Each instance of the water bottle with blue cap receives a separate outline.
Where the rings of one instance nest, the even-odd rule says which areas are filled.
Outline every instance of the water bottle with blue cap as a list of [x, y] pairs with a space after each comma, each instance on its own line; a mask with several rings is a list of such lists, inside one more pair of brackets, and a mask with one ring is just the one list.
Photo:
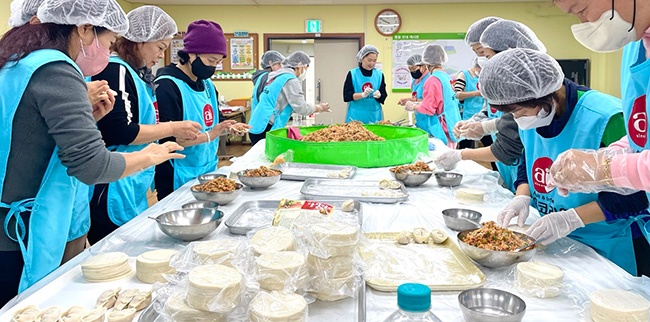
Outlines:
[[431, 292], [428, 286], [415, 283], [406, 283], [399, 286], [397, 290], [397, 300], [399, 309], [386, 319], [385, 322], [442, 322], [435, 314], [430, 311], [431, 305]]

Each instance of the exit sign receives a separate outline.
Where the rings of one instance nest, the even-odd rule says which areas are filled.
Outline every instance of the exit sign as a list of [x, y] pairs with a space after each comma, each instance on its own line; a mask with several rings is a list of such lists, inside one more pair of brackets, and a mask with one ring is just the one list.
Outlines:
[[321, 33], [322, 31], [322, 20], [313, 20], [309, 19], [311, 20], [305, 20], [305, 25], [306, 33]]

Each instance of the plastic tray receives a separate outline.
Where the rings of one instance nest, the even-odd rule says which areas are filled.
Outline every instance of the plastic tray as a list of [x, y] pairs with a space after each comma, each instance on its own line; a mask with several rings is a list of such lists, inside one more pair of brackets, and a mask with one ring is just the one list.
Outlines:
[[338, 174], [343, 170], [347, 169], [351, 169], [348, 177], [344, 178], [337, 178], [340, 179], [349, 179], [353, 177], [357, 170], [357, 167], [353, 166], [325, 165], [321, 164], [286, 162], [273, 167], [283, 172], [281, 178], [285, 180], [292, 180], [303, 181], [310, 178], [319, 178], [323, 179], [332, 178], [331, 175]]
[[[368, 181], [362, 180], [345, 180], [345, 181], [329, 179], [307, 179], [304, 183], [300, 192], [308, 199], [353, 199], [358, 201], [380, 203], [394, 203], [406, 201], [408, 198], [408, 193], [404, 185], [400, 181], [400, 188], [395, 190], [387, 189], [380, 189], [378, 180], [372, 180]], [[402, 194], [399, 196], [373, 196], [372, 193], [379, 191], [391, 191]], [[367, 192], [371, 195], [362, 195]]]
[[[245, 235], [253, 229], [266, 226], [270, 226], [274, 215], [280, 203], [280, 200], [259, 200], [257, 201], [248, 201], [239, 206], [228, 218], [224, 224], [228, 227], [230, 234], [241, 235]], [[342, 200], [317, 200], [335, 206], [334, 212], [341, 211], [342, 204]], [[355, 202], [354, 209], [359, 218], [359, 223], [362, 224], [362, 210], [360, 202]]]
[[421, 283], [428, 286], [433, 291], [459, 291], [478, 287], [484, 284], [486, 280], [486, 276], [460, 249], [450, 238], [440, 244], [419, 244], [411, 243], [407, 245], [400, 245], [395, 240], [399, 233], [392, 232], [388, 233], [366, 233], [365, 236], [370, 239], [369, 245], [359, 247], [359, 252], [367, 266], [364, 276], [367, 284], [376, 291], [395, 292], [400, 284], [407, 282]]

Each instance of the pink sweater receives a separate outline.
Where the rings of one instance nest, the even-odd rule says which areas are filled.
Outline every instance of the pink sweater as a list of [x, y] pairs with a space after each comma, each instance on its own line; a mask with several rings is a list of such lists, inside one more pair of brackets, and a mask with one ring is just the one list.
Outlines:
[[423, 98], [421, 103], [417, 109], [417, 112], [428, 115], [439, 115], [443, 112], [444, 106], [443, 98], [442, 85], [439, 79], [435, 77], [431, 76], [426, 81], [424, 84], [423, 94]]
[[[614, 184], [617, 186], [641, 190], [650, 191], [650, 150], [645, 150], [639, 153], [628, 153], [617, 155], [612, 158], [611, 167], [610, 169]], [[621, 148], [628, 149], [630, 148], [628, 138], [625, 137], [607, 147], [609, 148]]]

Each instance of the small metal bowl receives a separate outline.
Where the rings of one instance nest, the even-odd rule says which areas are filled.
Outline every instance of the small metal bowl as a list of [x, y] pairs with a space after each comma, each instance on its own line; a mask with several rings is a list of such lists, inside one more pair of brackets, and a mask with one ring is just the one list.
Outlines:
[[453, 230], [460, 231], [472, 229], [481, 227], [480, 221], [482, 217], [481, 213], [473, 210], [465, 209], [454, 208], [452, 209], [446, 209], [442, 211], [443, 218], [445, 223], [449, 228]]
[[226, 175], [222, 174], [210, 173], [206, 173], [208, 174], [199, 175], [197, 178], [201, 184], [208, 182], [220, 177], [227, 177]]
[[198, 201], [194, 202], [190, 202], [183, 205], [182, 204], [182, 209], [202, 209], [200, 208], [216, 209], [218, 208], [219, 204], [215, 202], [203, 201]]
[[[493, 268], [507, 266], [520, 262], [524, 262], [530, 260], [535, 254], [537, 249], [537, 245], [533, 245], [526, 249], [518, 252], [510, 251], [495, 251], [477, 247], [467, 244], [464, 240], [467, 234], [477, 229], [476, 227], [475, 229], [465, 230], [458, 233], [457, 237], [460, 248], [467, 256], [480, 265]], [[533, 238], [522, 233], [514, 232], [527, 242], [534, 242]]]
[[226, 192], [206, 192], [197, 190], [197, 185], [191, 187], [190, 190], [193, 195], [197, 200], [201, 201], [205, 201], [214, 202], [220, 205], [225, 205], [231, 202], [238, 197], [241, 193], [243, 185], [239, 183], [236, 183], [237, 187], [235, 190]]
[[212, 233], [220, 224], [224, 214], [220, 210], [203, 208], [201, 209], [184, 209], [167, 212], [156, 217], [152, 217], [157, 223], [162, 232], [171, 237], [185, 241], [191, 241], [200, 239]]
[[393, 178], [404, 183], [405, 186], [413, 187], [422, 185], [429, 180], [433, 173], [429, 171], [425, 171], [421, 172], [400, 172], [398, 173], [390, 172]]
[[449, 172], [439, 172], [434, 174], [437, 182], [439, 186], [452, 187], [460, 185], [463, 177], [463, 175], [459, 173]]
[[281, 170], [279, 175], [273, 176], [246, 176], [245, 173], [248, 170], [244, 170], [237, 172], [238, 179], [241, 183], [253, 189], [264, 189], [272, 186], [281, 180]]
[[511, 293], [501, 290], [489, 288], [477, 288], [461, 292], [458, 297], [459, 305], [466, 322], [518, 322], [522, 320], [526, 310], [526, 304], [521, 298]]

